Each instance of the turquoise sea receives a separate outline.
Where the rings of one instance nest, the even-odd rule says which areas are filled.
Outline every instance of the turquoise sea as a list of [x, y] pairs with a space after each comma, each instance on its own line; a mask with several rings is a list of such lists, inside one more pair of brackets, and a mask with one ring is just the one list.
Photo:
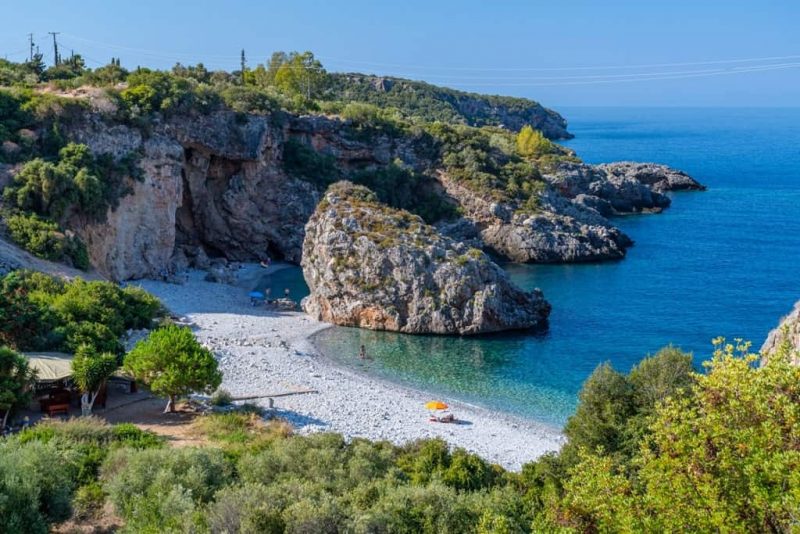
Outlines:
[[[646, 355], [670, 343], [693, 352], [698, 365], [711, 354], [710, 340], [718, 335], [752, 340], [757, 349], [768, 332], [800, 297], [800, 109], [668, 109], [580, 108], [558, 110], [567, 117], [575, 139], [565, 143], [587, 162], [597, 163], [624, 159], [665, 163], [683, 169], [710, 188], [707, 192], [674, 194], [672, 207], [662, 214], [620, 217], [614, 221], [636, 241], [624, 261], [566, 266], [503, 265], [516, 283], [525, 288], [540, 287], [553, 307], [549, 330], [545, 335], [513, 334], [471, 338], [414, 336], [340, 328], [327, 329], [316, 336], [316, 344], [325, 354], [344, 365], [434, 392], [439, 396], [466, 401], [560, 426], [574, 409], [580, 385], [600, 362], [608, 361], [624, 372]], [[356, 357], [361, 343], [375, 359], [365, 363]], [[298, 277], [296, 269], [283, 276]]]

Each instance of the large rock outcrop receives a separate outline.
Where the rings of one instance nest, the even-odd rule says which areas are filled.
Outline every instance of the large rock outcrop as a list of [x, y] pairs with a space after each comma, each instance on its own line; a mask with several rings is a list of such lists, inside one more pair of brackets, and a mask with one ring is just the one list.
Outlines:
[[579, 163], [563, 162], [550, 172], [541, 176], [546, 185], [539, 196], [536, 210], [524, 209], [514, 202], [498, 202], [490, 196], [473, 190], [442, 172], [438, 176], [446, 191], [461, 207], [465, 217], [475, 230], [472, 238], [478, 239], [483, 246], [513, 261], [539, 263], [585, 262], [622, 258], [633, 241], [611, 223], [609, 216], [658, 212], [670, 205], [670, 199], [662, 192], [677, 189], [703, 190], [703, 186], [684, 173], [662, 165], [621, 163], [596, 166]]
[[770, 332], [760, 351], [763, 356], [766, 359], [787, 347], [790, 353], [791, 362], [795, 365], [800, 365], [800, 302], [798, 302], [790, 313], [780, 321], [779, 326]]
[[379, 204], [373, 192], [345, 181], [331, 186], [306, 226], [302, 263], [303, 272], [312, 294], [303, 301], [303, 309], [316, 319], [340, 325], [418, 334], [476, 334], [514, 329], [524, 329], [543, 325], [550, 310], [539, 290], [525, 292], [512, 285], [504, 272], [481, 251], [443, 236], [415, 215]]
[[605, 172], [612, 177], [633, 179], [649, 187], [655, 192], [678, 191], [697, 191], [706, 190], [705, 186], [699, 183], [690, 176], [684, 172], [664, 165], [652, 163], [622, 162], [615, 162], [598, 165], [597, 168]]

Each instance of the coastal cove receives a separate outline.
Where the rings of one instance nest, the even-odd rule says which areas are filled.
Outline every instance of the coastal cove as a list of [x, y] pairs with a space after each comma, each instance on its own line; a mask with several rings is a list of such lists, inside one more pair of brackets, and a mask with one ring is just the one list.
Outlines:
[[[321, 331], [313, 338], [319, 350], [341, 365], [452, 398], [559, 426], [574, 410], [581, 383], [601, 361], [610, 361], [618, 370], [627, 371], [644, 356], [670, 343], [694, 353], [696, 363], [709, 358], [713, 336], [750, 339], [757, 348], [780, 317], [788, 312], [800, 293], [796, 264], [800, 247], [800, 109], [658, 109], [582, 108], [563, 110], [576, 139], [567, 142], [588, 164], [623, 160], [654, 161], [685, 170], [710, 188], [703, 193], [674, 193], [672, 206], [661, 214], [615, 218], [613, 222], [636, 242], [623, 261], [567, 265], [502, 265], [514, 281], [525, 289], [540, 287], [553, 307], [548, 333], [539, 336], [518, 333], [469, 338], [418, 336], [335, 327]], [[363, 343], [373, 359], [364, 363], [356, 357]]]

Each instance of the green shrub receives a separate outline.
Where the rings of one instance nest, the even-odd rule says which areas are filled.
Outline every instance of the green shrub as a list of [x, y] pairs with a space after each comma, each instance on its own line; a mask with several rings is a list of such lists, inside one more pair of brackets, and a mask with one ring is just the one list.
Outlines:
[[440, 220], [453, 217], [457, 214], [454, 205], [446, 201], [441, 194], [435, 193], [434, 179], [428, 176], [404, 167], [401, 161], [396, 161], [383, 168], [359, 171], [351, 174], [350, 180], [354, 183], [366, 186], [376, 194], [381, 202], [396, 208], [406, 210], [421, 216], [425, 221], [431, 224]]
[[79, 519], [96, 519], [100, 517], [105, 500], [105, 495], [100, 484], [93, 482], [78, 488], [72, 501], [73, 515]]
[[63, 282], [47, 275], [25, 271], [17, 271], [0, 278], [0, 317], [8, 318], [6, 322], [0, 323], [0, 337], [4, 343], [22, 350], [41, 350], [72, 351], [82, 344], [92, 345], [99, 352], [120, 352], [122, 348], [119, 340], [127, 329], [148, 327], [155, 315], [164, 313], [156, 298], [138, 288], [121, 288], [109, 282], [93, 281], [89, 282], [79, 279]]
[[90, 267], [86, 247], [78, 237], [73, 235], [67, 235], [61, 231], [57, 224], [34, 215], [19, 214], [6, 217], [5, 221], [12, 240], [26, 250], [38, 257], [52, 261], [67, 261], [79, 269], [86, 270]]
[[339, 172], [335, 165], [335, 160], [333, 156], [320, 154], [304, 143], [294, 139], [289, 139], [284, 143], [283, 160], [283, 165], [286, 172], [290, 175], [310, 182], [323, 189], [339, 179]]
[[281, 534], [286, 531], [286, 524], [282, 516], [283, 508], [282, 503], [275, 498], [274, 491], [262, 484], [252, 483], [245, 483], [241, 485], [226, 487], [215, 494], [213, 503], [209, 506], [208, 515], [208, 524], [212, 532], [234, 532], [244, 534]]
[[0, 442], [0, 495], [9, 497], [0, 499], [0, 529], [4, 532], [46, 532], [46, 524], [66, 519], [70, 516], [71, 509], [70, 502], [75, 485], [70, 472], [71, 466], [63, 460], [70, 458], [50, 444], [44, 443], [31, 443], [21, 446], [18, 441]]
[[234, 86], [225, 89], [221, 92], [221, 96], [225, 104], [234, 111], [241, 113], [263, 114], [264, 115], [269, 114], [280, 109], [280, 104], [277, 98], [264, 90], [255, 88], [250, 86]]
[[57, 160], [53, 162], [38, 158], [27, 162], [15, 176], [13, 183], [4, 189], [4, 198], [15, 207], [63, 222], [66, 217], [77, 211], [97, 220], [102, 220], [109, 208], [117, 205], [119, 198], [130, 191], [123, 185], [126, 175], [137, 179], [141, 177], [137, 164], [138, 158], [136, 154], [129, 154], [117, 160], [108, 154], [93, 156], [88, 147], [82, 144], [68, 143], [59, 150]]
[[212, 395], [210, 399], [210, 403], [214, 406], [229, 406], [232, 402], [232, 395], [227, 390], [221, 389], [217, 389]]
[[189, 522], [197, 508], [210, 502], [216, 492], [231, 482], [233, 472], [219, 449], [168, 448], [133, 451], [129, 449], [119, 449], [111, 453], [102, 470], [103, 487], [117, 510], [126, 521], [127, 527], [134, 531], [173, 531], [181, 529], [183, 525]]
[[529, 157], [539, 157], [554, 152], [555, 148], [552, 142], [545, 137], [540, 130], [535, 130], [529, 125], [525, 125], [518, 133], [516, 139], [516, 146], [518, 151], [522, 156]]

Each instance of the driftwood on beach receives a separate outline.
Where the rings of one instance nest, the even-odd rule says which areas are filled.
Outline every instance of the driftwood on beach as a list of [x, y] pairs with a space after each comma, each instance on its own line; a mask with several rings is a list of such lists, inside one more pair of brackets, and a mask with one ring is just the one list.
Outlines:
[[313, 389], [307, 389], [305, 390], [301, 390], [278, 393], [270, 394], [263, 394], [246, 396], [232, 397], [231, 400], [234, 401], [239, 401], [252, 400], [266, 398], [272, 398], [314, 393], [318, 393], [318, 391]]

